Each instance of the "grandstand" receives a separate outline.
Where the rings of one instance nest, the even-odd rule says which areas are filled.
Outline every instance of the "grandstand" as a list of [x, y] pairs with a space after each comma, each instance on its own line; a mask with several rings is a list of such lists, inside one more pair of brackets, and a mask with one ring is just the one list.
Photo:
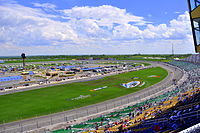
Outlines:
[[195, 50], [197, 53], [200, 53], [200, 1], [198, 0], [188, 0], [188, 4], [191, 23], [191, 25], [193, 37], [194, 42]]
[[200, 63], [200, 54], [195, 54], [193, 55], [192, 55], [186, 58], [182, 59], [182, 61], [190, 62], [195, 63]]
[[199, 68], [199, 65], [197, 64], [186, 62], [181, 61], [177, 61], [173, 60], [173, 61], [168, 62], [173, 65], [175, 65], [181, 68], [181, 69], [185, 69], [183, 70], [188, 71]]

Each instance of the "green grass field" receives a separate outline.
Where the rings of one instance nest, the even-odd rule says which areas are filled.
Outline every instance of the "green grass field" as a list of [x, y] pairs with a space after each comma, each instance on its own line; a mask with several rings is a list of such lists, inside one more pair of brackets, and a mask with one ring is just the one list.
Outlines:
[[[48, 114], [62, 111], [76, 108], [88, 105], [93, 104], [125, 95], [135, 92], [152, 85], [164, 79], [168, 75], [167, 71], [159, 67], [151, 68], [143, 70], [126, 73], [121, 74], [107, 77], [97, 80], [89, 81], [85, 82], [73, 83], [44, 88], [28, 91], [11, 94], [0, 96], [0, 123], [13, 121], [27, 118], [31, 118], [37, 116], [46, 115]], [[139, 80], [146, 83], [142, 87], [128, 88], [123, 87], [119, 84], [128, 82], [133, 81], [132, 77], [139, 77]], [[89, 95], [91, 96], [84, 99], [71, 100], [80, 96], [81, 95]], [[108, 86], [106, 88], [101, 90], [95, 91], [89, 91], [99, 87]], [[151, 75], [156, 75], [161, 76], [156, 78], [154, 77], [147, 77]]]
[[[178, 58], [182, 59], [187, 57], [191, 55], [192, 54], [188, 54], [180, 55], [182, 54], [170, 55], [171, 54], [165, 55], [167, 54], [161, 55], [154, 55], [146, 54], [148, 55], [140, 54], [136, 54], [132, 55], [54, 55], [46, 56], [42, 55], [34, 56], [27, 56], [26, 62], [36, 62], [53, 61], [63, 61], [75, 59], [79, 60], [88, 59], [91, 57], [93, 57], [96, 61], [96, 59], [99, 60], [99, 59], [101, 60], [111, 58], [118, 60], [141, 60], [154, 61], [158, 61], [167, 62], [171, 60], [173, 60], [173, 58]], [[10, 63], [22, 63], [21, 57], [19, 56], [11, 56], [9, 57], [0, 57], [0, 60], [4, 60], [11, 59], [8, 61], [4, 61], [6, 62], [1, 64]], [[167, 58], [165, 59], [144, 59], [144, 57], [154, 57]], [[19, 60], [16, 60], [17, 59]]]
[[[35, 60], [24, 60], [27, 62], [39, 62], [52, 61], [65, 61], [68, 59], [37, 59]], [[4, 61], [6, 62], [1, 64], [12, 63], [22, 63], [22, 60], [18, 60], [14, 61]]]
[[[156, 59], [144, 59], [140, 58], [142, 59], [138, 58], [120, 58], [117, 60], [139, 60], [144, 61], [142, 60], [147, 61], [155, 61], [168, 62], [172, 60], [168, 59], [170, 60]], [[43, 59], [29, 60], [27, 58], [26, 62], [40, 62], [55, 61], [66, 61], [71, 59]], [[5, 63], [0, 63], [0, 64], [15, 63], [22, 63], [22, 60], [18, 60], [14, 61], [5, 61]]]

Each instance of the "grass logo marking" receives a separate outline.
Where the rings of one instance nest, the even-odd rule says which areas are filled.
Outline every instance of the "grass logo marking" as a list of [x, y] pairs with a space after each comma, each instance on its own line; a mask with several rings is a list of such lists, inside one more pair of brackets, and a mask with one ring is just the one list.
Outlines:
[[151, 75], [147, 77], [153, 77], [157, 78], [161, 76], [155, 75]]
[[105, 87], [102, 87], [90, 90], [91, 91], [95, 91], [100, 90], [106, 88], [107, 88], [107, 86], [103, 86]]
[[133, 81], [126, 83], [122, 83], [121, 85], [127, 88], [132, 88], [137, 86], [141, 84], [141, 81]]

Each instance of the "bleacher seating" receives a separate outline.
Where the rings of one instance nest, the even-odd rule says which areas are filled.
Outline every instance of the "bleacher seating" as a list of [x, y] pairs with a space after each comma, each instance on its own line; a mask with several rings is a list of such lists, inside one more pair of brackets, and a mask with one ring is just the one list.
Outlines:
[[174, 61], [168, 62], [173, 65], [178, 66], [183, 69], [187, 71], [188, 71], [199, 68], [200, 66], [199, 64], [190, 63], [188, 62], [178, 61], [172, 60]]
[[193, 55], [192, 55], [184, 59], [181, 60], [184, 61], [194, 63], [200, 63], [200, 54], [195, 54]]
[[[200, 89], [194, 89], [195, 92], [188, 91], [190, 92], [185, 93], [178, 98], [181, 98], [179, 102], [174, 106], [173, 107], [161, 112], [157, 113], [155, 118], [153, 119], [144, 121], [138, 125], [128, 129], [128, 130], [132, 130], [131, 131], [135, 129], [148, 127], [150, 129], [147, 130], [152, 130], [147, 132], [149, 132], [156, 132], [154, 131], [167, 132], [176, 131], [176, 132], [191, 126], [195, 124], [200, 122], [200, 121], [198, 118], [199, 116], [198, 111], [200, 111], [200, 99], [199, 95], [200, 93]], [[146, 132], [147, 129], [144, 129], [143, 132]]]
[[[146, 101], [123, 109], [91, 120], [89, 120], [80, 124], [72, 126], [68, 129], [54, 131], [54, 133], [66, 133], [71, 131], [76, 132], [80, 132], [84, 131], [93, 132], [97, 131], [100, 132], [118, 132], [121, 126], [123, 125], [122, 131], [125, 132], [133, 131], [136, 132], [154, 132], [156, 129], [162, 132], [167, 131], [180, 130], [179, 126], [180, 127], [188, 127], [200, 121], [192, 121], [198, 115], [196, 110], [200, 110], [200, 104], [199, 99], [200, 89], [195, 89], [182, 94], [178, 98], [175, 94], [179, 91], [176, 87], [175, 91], [168, 92], [155, 98], [152, 98]], [[190, 123], [184, 126], [178, 123], [182, 122], [180, 121], [185, 121], [186, 118]], [[164, 100], [169, 98], [169, 96], [174, 96], [175, 96], [172, 100], [164, 101]], [[162, 103], [157, 105], [160, 101], [163, 101]], [[188, 99], [189, 95], [190, 99]], [[187, 103], [185, 100], [187, 99]], [[187, 106], [184, 105], [187, 104]]]

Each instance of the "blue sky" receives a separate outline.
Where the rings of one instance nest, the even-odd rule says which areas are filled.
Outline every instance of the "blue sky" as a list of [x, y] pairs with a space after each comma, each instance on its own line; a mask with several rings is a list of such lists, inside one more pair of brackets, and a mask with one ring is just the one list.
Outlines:
[[[126, 11], [135, 15], [146, 17], [147, 19], [151, 21], [151, 20], [156, 24], [165, 23], [178, 16], [176, 15], [184, 12], [188, 10], [187, 0], [161, 0], [152, 0], [154, 1], [148, 0], [30, 0], [19, 0], [18, 3], [26, 6], [33, 7], [33, 3], [49, 3], [53, 4], [57, 6], [57, 9], [69, 9], [76, 6], [94, 6], [109, 5], [124, 9], [128, 10]], [[150, 18], [149, 15], [153, 15]]]
[[69, 55], [74, 54], [132, 54], [138, 53], [151, 54], [167, 54], [171, 53], [171, 45], [174, 44], [175, 53], [193, 53], [194, 51], [188, 12], [187, 0], [167, 0], [163, 1], [159, 0], [82, 0], [12, 0], [0, 0], [0, 47], [1, 45], [0, 56], [7, 55], [20, 55], [21, 52], [25, 52], [28, 55], [38, 55], [65, 54]]

